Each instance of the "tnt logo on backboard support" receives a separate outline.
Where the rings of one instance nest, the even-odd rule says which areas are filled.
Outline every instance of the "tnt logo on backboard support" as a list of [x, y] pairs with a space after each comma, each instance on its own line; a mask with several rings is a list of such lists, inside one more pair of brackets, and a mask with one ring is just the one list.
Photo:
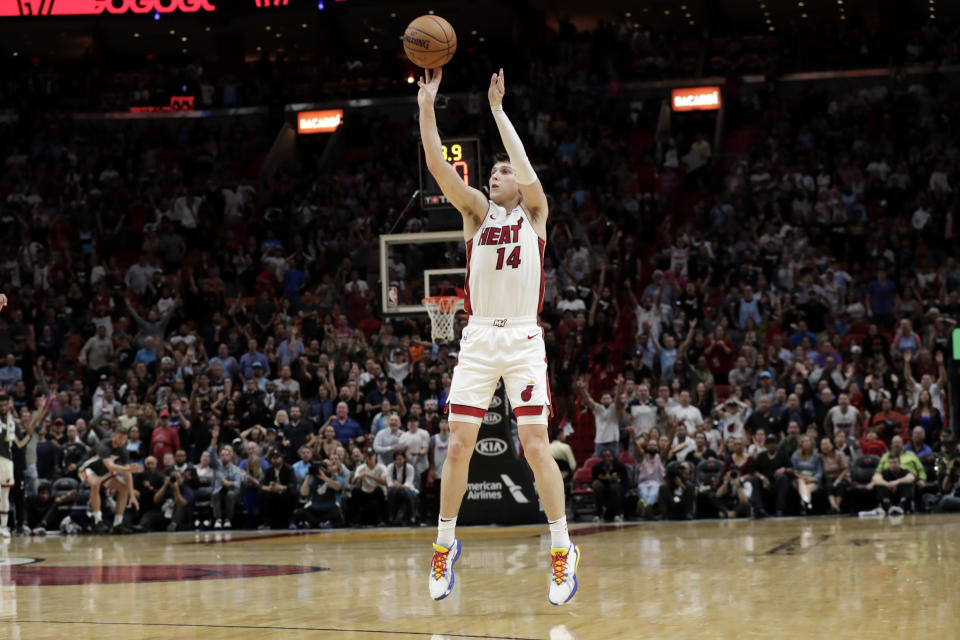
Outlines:
[[116, 14], [137, 13], [141, 14], [157, 12], [161, 14], [177, 12], [192, 13], [201, 11], [210, 12], [216, 11], [215, 0], [0, 0], [0, 17], [55, 15], [96, 15], [105, 13]]

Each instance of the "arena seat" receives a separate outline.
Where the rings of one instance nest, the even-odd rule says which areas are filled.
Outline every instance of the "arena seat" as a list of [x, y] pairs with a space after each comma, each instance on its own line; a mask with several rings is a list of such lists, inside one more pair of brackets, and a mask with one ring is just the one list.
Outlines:
[[603, 460], [599, 457], [590, 457], [585, 461], [582, 468], [588, 471], [592, 471], [592, 467]]
[[851, 481], [853, 489], [859, 489], [864, 490], [866, 485], [868, 484], [875, 473], [880, 461], [879, 457], [872, 455], [863, 455], [854, 464], [851, 470]]
[[712, 458], [713, 459], [702, 460], [697, 466], [695, 470], [695, 485], [702, 486], [710, 485], [712, 480], [716, 479], [719, 480], [723, 466], [723, 464], [720, 460]]
[[574, 474], [573, 478], [572, 507], [573, 519], [576, 520], [582, 515], [593, 516], [596, 512], [596, 499], [592, 487], [592, 469], [584, 467], [577, 470]]

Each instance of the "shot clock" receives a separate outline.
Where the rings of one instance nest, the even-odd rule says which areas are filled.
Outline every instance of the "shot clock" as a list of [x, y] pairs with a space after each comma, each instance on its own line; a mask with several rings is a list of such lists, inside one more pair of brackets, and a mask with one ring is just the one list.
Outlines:
[[[444, 160], [449, 163], [468, 186], [479, 189], [484, 183], [484, 177], [481, 172], [479, 142], [477, 138], [442, 139], [441, 150]], [[421, 144], [419, 152], [421, 207], [425, 209], [436, 209], [452, 207], [447, 200], [436, 181], [425, 166], [425, 159]]]

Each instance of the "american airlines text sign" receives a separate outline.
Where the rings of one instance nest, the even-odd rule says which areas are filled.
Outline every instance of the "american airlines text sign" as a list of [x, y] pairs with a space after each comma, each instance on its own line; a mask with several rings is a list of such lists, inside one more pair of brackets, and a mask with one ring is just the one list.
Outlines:
[[341, 123], [343, 119], [343, 109], [327, 110], [299, 112], [297, 118], [297, 129], [299, 134], [327, 133], [335, 131]]
[[216, 11], [215, 0], [0, 0], [0, 17], [54, 15], [84, 15], [142, 13], [172, 13], [178, 11], [186, 13], [193, 13], [201, 11], [210, 12]]
[[721, 94], [719, 86], [711, 86], [707, 87], [700, 87], [677, 89], [672, 90], [672, 96], [671, 103], [673, 111], [712, 110], [718, 110], [721, 105]]

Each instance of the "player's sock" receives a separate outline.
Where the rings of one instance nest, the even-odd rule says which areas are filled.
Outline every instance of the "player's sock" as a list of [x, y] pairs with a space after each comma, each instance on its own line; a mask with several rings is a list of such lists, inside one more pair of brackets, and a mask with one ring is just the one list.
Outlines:
[[570, 542], [568, 534], [567, 523], [566, 516], [553, 521], [548, 521], [551, 535], [551, 547], [555, 549], [566, 549], [570, 546]]
[[0, 513], [0, 529], [6, 528], [8, 524], [8, 511], [4, 511]]
[[119, 514], [115, 514], [114, 519], [113, 526], [116, 527], [122, 524], [123, 520], [123, 516]]
[[456, 517], [448, 518], [439, 517], [438, 524], [438, 529], [437, 544], [449, 549], [453, 544], [455, 537]]
[[98, 510], [99, 511], [94, 511], [92, 515], [93, 515], [94, 522], [97, 524], [101, 522], [102, 522], [102, 512]]

